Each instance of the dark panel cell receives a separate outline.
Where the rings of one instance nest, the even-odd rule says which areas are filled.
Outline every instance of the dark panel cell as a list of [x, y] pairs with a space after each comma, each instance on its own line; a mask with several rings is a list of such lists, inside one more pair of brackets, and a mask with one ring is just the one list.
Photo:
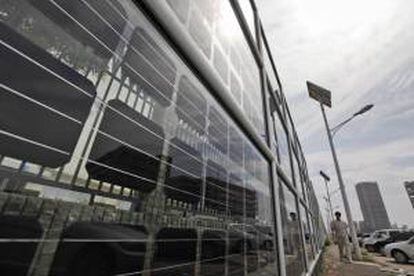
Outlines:
[[124, 58], [123, 72], [125, 76], [130, 78], [132, 82], [136, 83], [146, 92], [164, 106], [169, 106], [172, 95], [175, 81], [176, 69], [174, 64], [166, 54], [146, 32], [146, 31], [140, 28], [136, 28], [130, 41], [128, 50]]
[[[51, 275], [113, 275], [131, 272], [132, 271], [142, 271], [146, 249], [146, 240], [148, 236], [145, 228], [141, 226], [124, 225], [104, 223], [86, 222], [75, 222], [65, 229], [62, 235], [62, 239], [75, 239], [79, 241], [60, 243], [55, 254]], [[91, 240], [96, 240], [92, 243], [87, 241]]]
[[[97, 136], [90, 155], [91, 161], [87, 163], [86, 168], [91, 178], [98, 180], [136, 189], [141, 191], [148, 192], [155, 188], [155, 183], [136, 177], [140, 176], [152, 181], [157, 181], [160, 161], [157, 158], [161, 156], [164, 137], [163, 131], [161, 127], [148, 119], [118, 100], [113, 100], [109, 102], [109, 107], [113, 108], [125, 115], [123, 116], [115, 112], [109, 108], [106, 109]], [[114, 137], [117, 141], [106, 136], [102, 133], [106, 133]], [[130, 145], [130, 147], [119, 142], [122, 141]]]
[[246, 183], [245, 198], [246, 208], [246, 212], [245, 216], [248, 218], [255, 218], [258, 210], [258, 202], [257, 193], [253, 186], [249, 183]]
[[207, 208], [210, 208], [221, 211], [226, 211], [227, 184], [227, 171], [222, 167], [211, 161], [208, 161], [207, 165], [206, 176], [206, 192], [205, 196], [206, 200], [205, 205], [206, 203]]
[[209, 118], [210, 123], [208, 128], [210, 141], [212, 144], [225, 154], [227, 153], [227, 133], [228, 133], [226, 120], [224, 119], [214, 107], [211, 107], [210, 110], [208, 118]]
[[194, 275], [197, 241], [197, 234], [195, 230], [182, 229], [176, 228], [164, 228], [157, 234], [155, 244], [156, 242], [156, 247], [152, 267], [151, 275], [159, 276], [182, 275]]
[[241, 167], [243, 166], [243, 142], [240, 134], [236, 130], [235, 128], [231, 127], [230, 128], [229, 132], [230, 140], [229, 152], [230, 158], [231, 160], [236, 163]]
[[[119, 34], [122, 34], [126, 24], [125, 20], [120, 16], [118, 12], [126, 16], [126, 13], [118, 1], [114, 0], [105, 1], [99, 0], [90, 0], [86, 1], [78, 0], [73, 0], [69, 1], [63, 0], [56, 0], [52, 1], [46, 0], [30, 0], [35, 7], [43, 12], [43, 13], [80, 42], [93, 49], [94, 53], [103, 58], [108, 59], [113, 55], [111, 52], [115, 51], [120, 41]], [[72, 16], [76, 22], [71, 19]], [[104, 22], [101, 17], [105, 20]], [[105, 45], [104, 47], [101, 42]], [[99, 17], [96, 13], [100, 15]]]
[[188, 17], [189, 7], [190, 7], [189, 0], [167, 0], [169, 4], [174, 11], [177, 16], [181, 21], [183, 23], [185, 23]]
[[188, 78], [184, 76], [180, 79], [179, 86], [179, 90], [177, 96], [177, 113], [178, 117], [184, 121], [194, 129], [200, 133], [204, 133], [206, 124], [207, 104], [206, 99], [202, 96], [200, 91], [192, 84]]
[[252, 239], [250, 239], [246, 240], [246, 267], [248, 274], [257, 270], [259, 266], [259, 262], [258, 251], [254, 246], [257, 246], [257, 236], [252, 235]]
[[212, 42], [211, 34], [207, 26], [203, 21], [202, 17], [199, 13], [194, 10], [192, 14], [191, 14], [189, 30], [190, 34], [194, 39], [197, 44], [202, 51], [207, 57], [208, 58], [210, 58], [212, 45], [211, 46]]
[[202, 233], [201, 258], [201, 267], [200, 276], [210, 276], [225, 275], [225, 265], [226, 243], [226, 232], [220, 231], [207, 230]]
[[233, 174], [231, 174], [230, 177], [228, 191], [229, 189], [229, 207], [230, 215], [234, 217], [242, 217], [244, 216], [245, 194], [245, 189], [243, 186], [243, 182], [240, 180], [241, 179]]
[[[0, 245], [0, 270], [3, 275], [26, 275], [30, 267], [33, 256], [34, 257], [38, 243], [36, 242], [30, 243], [8, 242], [2, 242]], [[10, 239], [40, 239], [42, 235], [43, 230], [36, 218], [20, 216], [10, 216], [2, 215], [0, 218], [0, 238], [5, 240]]]
[[170, 147], [169, 159], [172, 165], [169, 170], [166, 182], [165, 192], [168, 197], [180, 201], [195, 204], [200, 201], [202, 186], [202, 168], [203, 164], [199, 160], [202, 158], [200, 153], [177, 139], [173, 139], [171, 142], [182, 150], [180, 150], [173, 146]]
[[230, 225], [228, 233], [229, 250], [228, 263], [228, 275], [235, 276], [244, 276], [245, 266], [245, 259], [246, 249], [245, 245], [246, 239], [246, 235], [244, 232], [243, 226], [235, 224], [237, 225]]
[[226, 58], [219, 48], [216, 45], [214, 48], [214, 53], [213, 60], [214, 66], [217, 71], [224, 82], [225, 83], [227, 84], [228, 80], [228, 63]]
[[[82, 129], [82, 125], [86, 120], [96, 93], [92, 83], [72, 69], [56, 60], [49, 54], [0, 22], [0, 39], [14, 48], [24, 53], [63, 78], [63, 80], [55, 76], [3, 45], [0, 45], [0, 115], [1, 129], [11, 133], [58, 149], [69, 153], [69, 156], [64, 154], [12, 138], [0, 134], [0, 153], [12, 157], [51, 167], [57, 167], [69, 161], [70, 155], [73, 151]], [[52, 108], [71, 117], [79, 122], [71, 120], [46, 108]], [[38, 103], [23, 98], [28, 96]]]
[[246, 145], [244, 148], [245, 165], [245, 169], [253, 176], [255, 175], [255, 156], [252, 149], [249, 145]]

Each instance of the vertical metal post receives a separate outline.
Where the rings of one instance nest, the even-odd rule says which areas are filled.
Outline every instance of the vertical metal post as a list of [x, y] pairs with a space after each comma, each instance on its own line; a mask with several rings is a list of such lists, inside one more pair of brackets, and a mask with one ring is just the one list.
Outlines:
[[336, 171], [338, 178], [339, 185], [342, 196], [349, 227], [353, 246], [355, 250], [356, 260], [361, 260], [362, 256], [357, 238], [355, 229], [350, 208], [347, 196], [340, 169], [332, 137], [332, 134], [330, 130], [323, 104], [320, 104], [323, 117], [325, 124], [332, 155], [334, 162]]
[[334, 217], [333, 212], [332, 203], [329, 190], [328, 181], [324, 178], [327, 194], [327, 197], [329, 209], [331, 221], [333, 221]]

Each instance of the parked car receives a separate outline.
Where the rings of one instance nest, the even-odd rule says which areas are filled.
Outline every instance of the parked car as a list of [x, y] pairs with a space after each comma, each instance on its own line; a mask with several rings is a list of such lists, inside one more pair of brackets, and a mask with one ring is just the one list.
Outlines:
[[371, 233], [362, 233], [358, 235], [358, 242], [360, 247], [362, 247], [364, 243], [365, 240], [371, 236]]
[[369, 252], [380, 252], [381, 247], [379, 243], [383, 242], [391, 237], [393, 237], [399, 233], [400, 233], [404, 230], [398, 229], [381, 229], [383, 230], [378, 230], [372, 233], [370, 237], [365, 239], [363, 245], [367, 250]]
[[405, 232], [398, 233], [394, 235], [391, 235], [388, 239], [381, 241], [377, 242], [377, 247], [379, 247], [379, 252], [383, 255], [385, 255], [385, 253], [384, 249], [386, 245], [393, 243], [409, 240], [410, 238], [414, 236], [414, 231], [403, 231]]
[[394, 258], [397, 263], [407, 263], [411, 260], [414, 260], [414, 236], [408, 240], [400, 242], [394, 243], [389, 244], [385, 246], [384, 250], [387, 256], [390, 257]]
[[247, 246], [247, 250], [271, 250], [273, 246], [273, 237], [267, 233], [266, 233], [264, 228], [256, 227], [252, 225], [235, 223], [229, 225], [229, 231], [237, 232], [242, 234], [246, 240]]

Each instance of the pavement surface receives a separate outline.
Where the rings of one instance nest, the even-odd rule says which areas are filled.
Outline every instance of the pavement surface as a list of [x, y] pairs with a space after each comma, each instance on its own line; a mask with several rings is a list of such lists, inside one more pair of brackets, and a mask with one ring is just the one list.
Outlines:
[[337, 247], [334, 245], [330, 245], [332, 246], [327, 247], [326, 252], [324, 256], [324, 276], [386, 276], [397, 275], [395, 274], [391, 274], [388, 272], [382, 271], [380, 265], [374, 263], [364, 262], [357, 262], [347, 263], [339, 261], [339, 253]]
[[385, 257], [378, 254], [373, 255], [373, 261], [381, 266], [382, 271], [395, 271], [393, 272], [398, 273], [401, 275], [410, 275], [414, 276], [414, 263], [404, 264], [400, 264], [396, 263], [394, 259]]

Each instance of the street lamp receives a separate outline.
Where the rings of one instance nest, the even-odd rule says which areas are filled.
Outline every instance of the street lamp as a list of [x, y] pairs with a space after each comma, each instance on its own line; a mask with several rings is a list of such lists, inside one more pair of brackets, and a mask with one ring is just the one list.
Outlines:
[[331, 92], [326, 89], [307, 81], [307, 85], [309, 96], [319, 102], [321, 109], [327, 133], [329, 142], [336, 171], [346, 214], [348, 222], [353, 246], [355, 249], [356, 260], [361, 260], [362, 256], [357, 237], [351, 211], [348, 200], [339, 164], [334, 145], [333, 140], [333, 135], [344, 125], [350, 121], [355, 117], [364, 113], [371, 109], [374, 105], [367, 105], [357, 112], [350, 118], [341, 123], [333, 129], [331, 130], [328, 123], [324, 107], [325, 106], [332, 107], [331, 96]]
[[362, 108], [357, 112], [355, 113], [349, 118], [340, 123], [336, 126], [330, 129], [331, 133], [332, 131], [332, 136], [334, 136], [342, 127], [348, 123], [353, 119], [356, 117], [361, 115], [367, 112], [375, 106], [372, 104], [368, 104]]

